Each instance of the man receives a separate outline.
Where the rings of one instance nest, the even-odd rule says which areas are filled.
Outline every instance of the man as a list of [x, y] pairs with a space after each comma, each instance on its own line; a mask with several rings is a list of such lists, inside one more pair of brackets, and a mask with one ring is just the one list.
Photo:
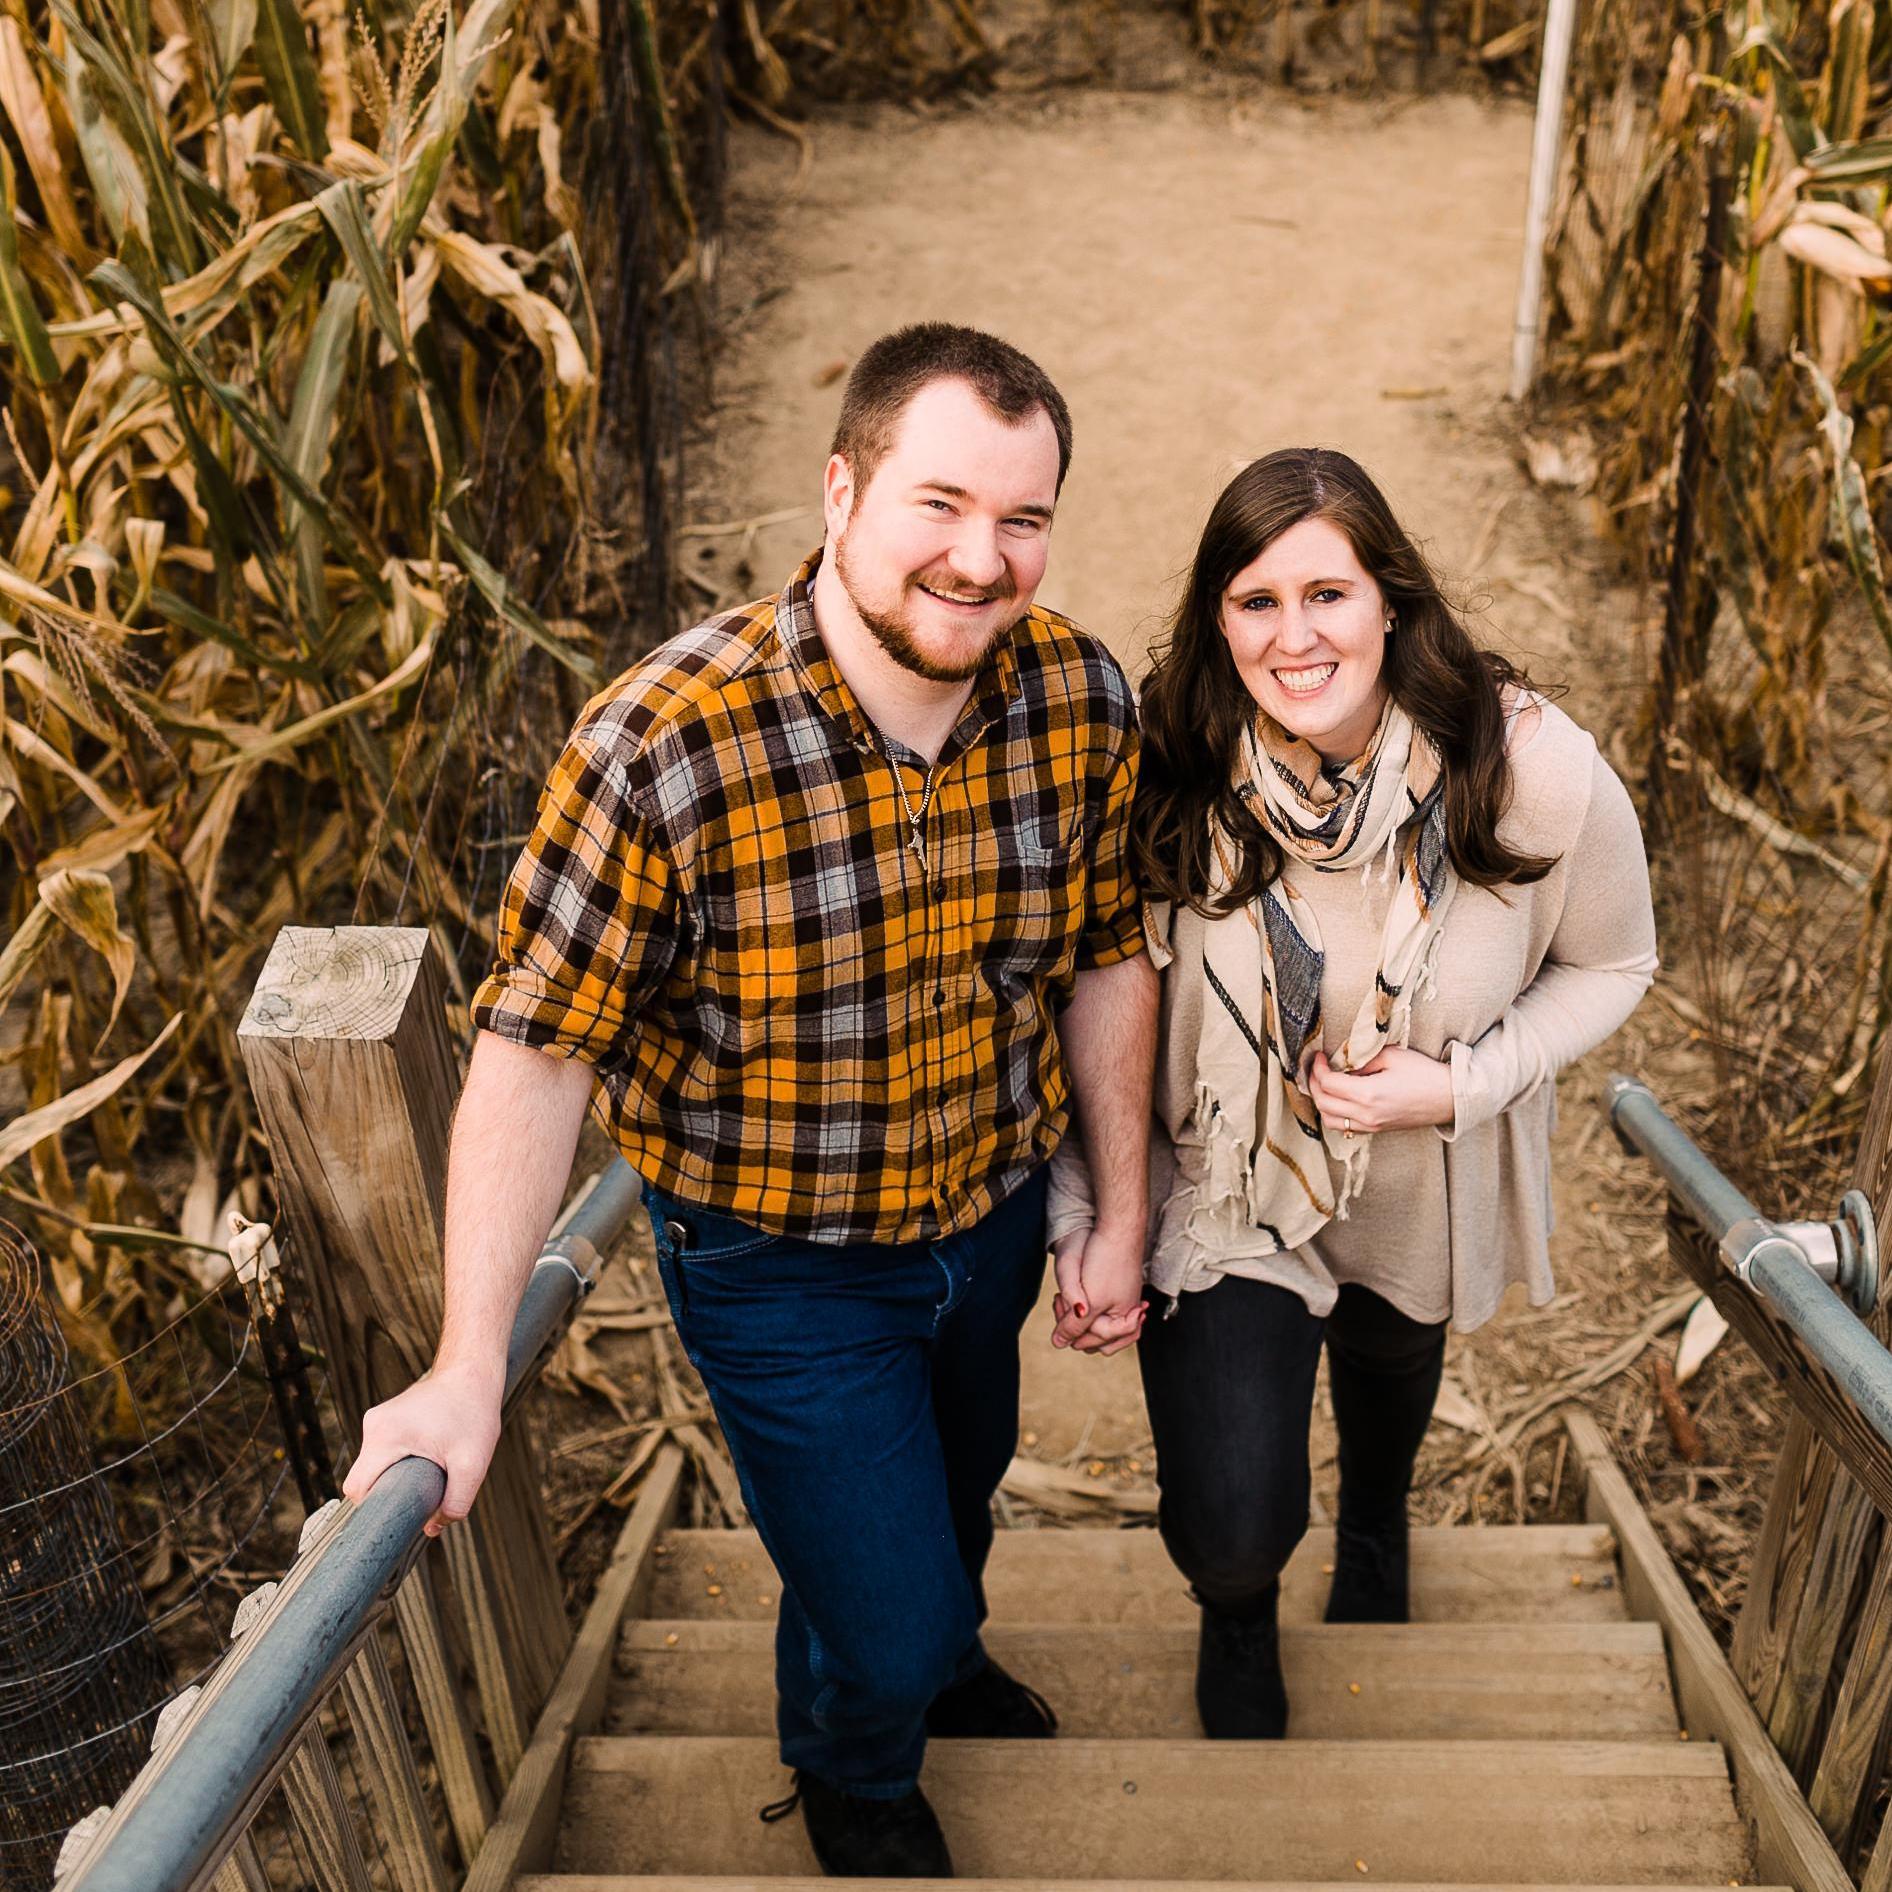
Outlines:
[[450, 1476], [436, 1529], [466, 1512], [493, 1449], [507, 1335], [526, 1273], [556, 1210], [594, 1081], [604, 1122], [642, 1176], [675, 1328], [709, 1391], [755, 1523], [783, 1579], [777, 1655], [780, 1748], [822, 1869], [856, 1876], [947, 1876], [952, 1863], [917, 1779], [927, 1734], [1048, 1736], [1056, 1721], [1040, 1698], [987, 1659], [979, 1639], [992, 1496], [1016, 1443], [1019, 1333], [1044, 1276], [1044, 1168], [1075, 1099], [1094, 1176], [1108, 1180], [1097, 1230], [1061, 1278], [1057, 1343], [1114, 1351], [1138, 1332], [1146, 1214], [1144, 1153], [1156, 996], [1124, 850], [1137, 740], [1128, 685], [1102, 646], [1033, 602], [1071, 443], [1066, 404], [1040, 368], [992, 336], [932, 323], [882, 338], [852, 371], [824, 479], [825, 542], [779, 593], [673, 638], [588, 705], [554, 770], [503, 905], [498, 962], [473, 1006], [479, 1034], [451, 1145], [444, 1334], [429, 1378], [367, 1416], [351, 1496], [405, 1452], [437, 1458]]

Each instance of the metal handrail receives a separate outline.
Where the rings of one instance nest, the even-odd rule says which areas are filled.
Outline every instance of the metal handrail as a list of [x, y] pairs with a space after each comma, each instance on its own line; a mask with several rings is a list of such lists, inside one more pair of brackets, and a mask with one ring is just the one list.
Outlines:
[[1840, 1382], [1878, 1436], [1892, 1445], [1892, 1354], [1858, 1316], [1877, 1304], [1879, 1277], [1877, 1232], [1872, 1205], [1862, 1192], [1848, 1192], [1835, 1219], [1827, 1222], [1773, 1222], [1766, 1218], [1666, 1113], [1648, 1086], [1627, 1076], [1612, 1075], [1604, 1091], [1612, 1125], [1627, 1148], [1650, 1159], [1663, 1174], [1675, 1199], [1711, 1240], [1736, 1277], [1764, 1298], [1820, 1365]]
[[[210, 1881], [280, 1774], [303, 1727], [342, 1673], [424, 1544], [423, 1528], [445, 1495], [445, 1472], [431, 1460], [409, 1456], [390, 1466], [358, 1505], [340, 1504], [329, 1527], [297, 1561], [260, 1619], [223, 1658], [177, 1730], [142, 1769], [58, 1892], [195, 1892]], [[534, 1267], [511, 1330], [502, 1426], [595, 1282], [597, 1268], [638, 1202], [639, 1178], [621, 1160], [592, 1183], [561, 1217]]]

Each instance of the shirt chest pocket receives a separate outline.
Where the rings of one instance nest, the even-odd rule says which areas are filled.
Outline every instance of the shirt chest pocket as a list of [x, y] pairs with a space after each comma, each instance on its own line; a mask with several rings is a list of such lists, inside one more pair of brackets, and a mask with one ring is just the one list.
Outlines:
[[1056, 818], [1021, 817], [993, 823], [976, 869], [981, 958], [992, 980], [1040, 975], [1060, 969], [1074, 950], [1082, 926], [1086, 872], [1081, 821], [1062, 831]]

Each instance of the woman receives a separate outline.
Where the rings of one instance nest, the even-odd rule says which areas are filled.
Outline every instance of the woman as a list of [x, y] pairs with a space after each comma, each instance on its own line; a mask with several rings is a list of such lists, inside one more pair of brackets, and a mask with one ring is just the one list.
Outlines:
[[[1614, 1031], [1648, 987], [1657, 963], [1646, 867], [1634, 809], [1591, 738], [1499, 657], [1476, 649], [1376, 486], [1353, 460], [1330, 450], [1284, 450], [1248, 466], [1215, 501], [1175, 621], [1143, 690], [1144, 748], [1132, 838], [1164, 989], [1151, 1154], [1151, 1314], [1139, 1353], [1157, 1456], [1162, 1536], [1202, 1606], [1196, 1700], [1210, 1737], [1279, 1738], [1288, 1720], [1275, 1631], [1279, 1573], [1308, 1524], [1308, 1423], [1323, 1342], [1339, 1439], [1340, 1497], [1329, 1621], [1407, 1620], [1407, 1491], [1439, 1385], [1447, 1325], [1476, 1329], [1517, 1281], [1536, 1305], [1551, 1299], [1549, 1144], [1556, 1072]], [[1065, 1278], [1090, 1222], [1088, 1177], [1074, 1136], [1053, 1164], [1050, 1234]]]

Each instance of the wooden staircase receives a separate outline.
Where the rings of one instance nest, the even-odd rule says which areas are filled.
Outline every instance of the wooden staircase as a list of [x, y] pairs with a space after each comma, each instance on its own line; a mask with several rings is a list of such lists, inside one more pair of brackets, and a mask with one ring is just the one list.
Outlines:
[[[1199, 1739], [1192, 1700], [1195, 1609], [1153, 1531], [1001, 1531], [988, 1575], [991, 1652], [1050, 1699], [1064, 1723], [1055, 1742], [940, 1741], [930, 1747], [924, 1777], [962, 1877], [1042, 1890], [1056, 1882], [1247, 1882], [1252, 1885], [1698, 1886], [1747, 1882], [1753, 1857], [1721, 1747], [1680, 1727], [1661, 1626], [1629, 1618], [1611, 1532], [1588, 1525], [1416, 1530], [1411, 1626], [1325, 1626], [1319, 1620], [1332, 1553], [1331, 1531], [1313, 1530], [1283, 1580], [1284, 1662], [1294, 1710], [1286, 1743], [1211, 1743]], [[817, 1872], [798, 1818], [765, 1826], [757, 1809], [788, 1789], [774, 1744], [771, 1642], [778, 1580], [753, 1533], [670, 1530], [644, 1548], [597, 1732], [572, 1742], [550, 1872], [519, 1876], [520, 1892], [755, 1892], [767, 1881], [792, 1890]]]

